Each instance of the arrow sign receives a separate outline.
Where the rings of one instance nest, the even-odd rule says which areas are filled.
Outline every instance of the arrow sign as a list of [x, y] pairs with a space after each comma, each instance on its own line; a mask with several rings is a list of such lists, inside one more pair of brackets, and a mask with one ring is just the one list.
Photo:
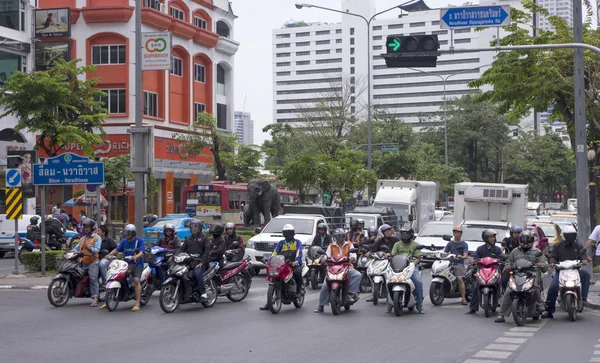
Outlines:
[[21, 170], [17, 169], [9, 169], [6, 174], [5, 176], [6, 182], [6, 186], [12, 188], [17, 188], [22, 186]]
[[394, 52], [396, 52], [399, 48], [401, 45], [400, 41], [396, 38], [392, 38], [394, 39], [388, 45], [389, 48]]
[[500, 6], [489, 6], [467, 7], [445, 8], [440, 9], [440, 28], [450, 29], [455, 28], [480, 27], [500, 27], [508, 25], [511, 23], [510, 14], [510, 6], [506, 5]]

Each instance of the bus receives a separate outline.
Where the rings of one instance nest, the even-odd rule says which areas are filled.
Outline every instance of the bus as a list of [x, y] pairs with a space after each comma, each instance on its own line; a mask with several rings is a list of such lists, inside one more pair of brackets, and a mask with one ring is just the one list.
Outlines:
[[[199, 217], [207, 224], [232, 222], [239, 226], [244, 226], [243, 208], [248, 202], [247, 183], [231, 184], [228, 182], [217, 182], [219, 181], [208, 184], [198, 185], [189, 185], [184, 187], [182, 197], [182, 210], [189, 215]], [[293, 191], [283, 189], [279, 189], [281, 208], [285, 204], [296, 204], [297, 193]]]

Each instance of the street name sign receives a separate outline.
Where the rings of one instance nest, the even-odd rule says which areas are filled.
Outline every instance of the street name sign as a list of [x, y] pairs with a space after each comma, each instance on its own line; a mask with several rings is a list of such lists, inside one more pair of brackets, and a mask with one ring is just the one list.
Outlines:
[[462, 7], [448, 8], [440, 8], [440, 28], [446, 29], [474, 27], [501, 27], [511, 24], [510, 13], [510, 5], [494, 5], [492, 6]]
[[73, 153], [66, 153], [55, 157], [49, 158], [46, 164], [34, 164], [33, 177], [33, 185], [68, 185], [91, 184], [95, 184], [99, 185], [104, 183], [104, 163], [100, 162], [90, 162], [88, 157], [84, 157]]

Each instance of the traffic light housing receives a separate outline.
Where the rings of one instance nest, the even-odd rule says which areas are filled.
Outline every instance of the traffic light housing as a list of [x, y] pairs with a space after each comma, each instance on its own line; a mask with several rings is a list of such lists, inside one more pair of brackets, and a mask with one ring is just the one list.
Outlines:
[[412, 35], [408, 36], [388, 36], [386, 43], [387, 54], [383, 55], [388, 68], [415, 67], [436, 67], [437, 63], [438, 50], [440, 45], [437, 35]]

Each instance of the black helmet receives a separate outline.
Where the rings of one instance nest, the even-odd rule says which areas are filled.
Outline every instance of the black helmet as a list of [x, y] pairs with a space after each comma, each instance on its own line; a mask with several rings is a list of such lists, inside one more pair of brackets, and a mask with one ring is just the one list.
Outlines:
[[400, 232], [400, 239], [404, 242], [406, 243], [412, 241], [412, 240], [414, 236], [414, 230], [410, 224], [405, 224], [401, 227]]
[[30, 218], [30, 224], [35, 225], [37, 225], [39, 221], [39, 217], [38, 216], [34, 216]]
[[350, 222], [350, 228], [351, 230], [355, 230], [358, 229], [359, 225], [359, 221], [356, 219], [351, 219]]
[[[190, 231], [192, 234], [199, 233], [202, 231], [202, 221], [198, 220], [194, 220], [190, 222], [189, 227]], [[197, 230], [195, 233], [194, 228], [197, 228]]]
[[363, 229], [365, 224], [365, 223], [364, 219], [360, 218], [358, 219], [357, 219], [359, 227], [360, 226], [362, 226]]
[[87, 218], [81, 222], [83, 228], [84, 227], [89, 226], [92, 232], [93, 232], [96, 226], [96, 222], [93, 219]]
[[324, 223], [319, 223], [317, 226], [317, 230], [322, 229], [323, 229], [326, 233], [328, 229], [326, 224]]
[[345, 240], [346, 238], [346, 234], [342, 228], [337, 228], [339, 229], [336, 229], [333, 235], [333, 237], [334, 241], [341, 242]]
[[208, 233], [214, 236], [220, 236], [224, 233], [224, 229], [223, 225], [219, 223], [216, 223], [212, 225]]
[[491, 229], [485, 229], [482, 233], [482, 240], [487, 243], [489, 238], [489, 237], [494, 236], [494, 238], [497, 234], [497, 232], [495, 230]]
[[230, 229], [234, 230], [233, 231], [233, 234], [237, 233], [236, 232], [236, 225], [234, 223], [230, 222], [229, 222], [225, 224], [225, 230]]
[[526, 250], [530, 249], [533, 245], [535, 238], [534, 234], [530, 231], [525, 231], [521, 234], [520, 241], [520, 246], [525, 250]]

